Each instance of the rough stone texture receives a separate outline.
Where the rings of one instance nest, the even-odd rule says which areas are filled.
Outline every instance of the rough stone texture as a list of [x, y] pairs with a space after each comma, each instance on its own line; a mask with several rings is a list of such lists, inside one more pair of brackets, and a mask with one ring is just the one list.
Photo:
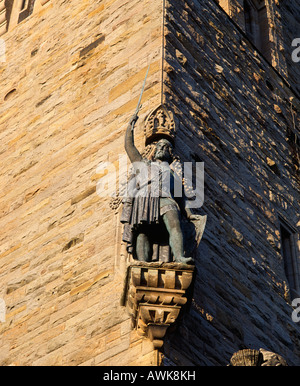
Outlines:
[[151, 66], [144, 95], [144, 112], [155, 107], [160, 98], [161, 60], [162, 8], [152, 1], [60, 1], [50, 2], [2, 36], [6, 44], [6, 63], [1, 63], [0, 70], [1, 76], [0, 135], [2, 146], [0, 150], [0, 228], [0, 296], [6, 302], [6, 322], [0, 324], [0, 365], [65, 365], [156, 364], [156, 357], [152, 347], [131, 332], [130, 317], [120, 305], [123, 279], [114, 271], [115, 249], [115, 216], [109, 205], [110, 197], [100, 198], [96, 193], [96, 184], [101, 176], [95, 172], [100, 161], [117, 162], [119, 153], [123, 154], [124, 131], [137, 103], [143, 79], [149, 62]]
[[275, 353], [267, 351], [262, 349], [258, 350], [248, 349], [243, 349], [233, 354], [232, 359], [231, 357], [229, 366], [253, 366], [251, 367], [258, 366], [269, 366], [273, 367], [280, 366], [288, 366], [287, 362], [280, 356]]
[[[6, 304], [5, 322], [0, 324], [0, 365], [156, 365], [158, 359], [151, 342], [140, 338], [131, 328], [129, 316], [120, 305], [124, 274], [120, 260], [120, 227], [117, 216], [110, 206], [110, 199], [96, 195], [96, 184], [103, 174], [95, 172], [100, 162], [110, 162], [118, 168], [118, 154], [124, 154], [123, 146], [125, 127], [136, 106], [143, 79], [150, 61], [151, 66], [143, 99], [143, 108], [137, 129], [138, 147], [143, 151], [144, 135], [142, 123], [147, 113], [161, 103], [161, 64], [164, 56], [164, 100], [176, 114], [181, 124], [175, 144], [183, 160], [205, 161], [205, 202], [201, 211], [209, 216], [197, 259], [193, 298], [176, 331], [168, 334], [165, 346], [166, 364], [227, 365], [233, 353], [244, 347], [275, 352], [284, 357], [290, 365], [300, 364], [299, 326], [292, 322], [287, 284], [280, 252], [278, 213], [295, 226], [299, 223], [299, 180], [298, 157], [295, 133], [299, 123], [299, 99], [289, 87], [289, 82], [296, 90], [299, 70], [286, 53], [288, 74], [272, 69], [253, 47], [224, 11], [212, 0], [166, 1], [165, 50], [162, 56], [162, 2], [117, 0], [58, 0], [39, 3], [33, 14], [1, 36], [6, 42], [6, 63], [0, 63], [1, 86], [0, 123], [0, 185], [0, 297]], [[289, 42], [300, 6], [298, 0], [291, 5], [280, 1], [281, 19], [286, 32], [285, 46], [290, 48]], [[290, 102], [293, 98], [294, 125]]]
[[[265, 4], [267, 12], [269, 32], [271, 57], [267, 58], [269, 61], [279, 73], [285, 76], [285, 79], [289, 84], [300, 95], [300, 90], [299, 81], [300, 71], [299, 67], [292, 60], [292, 52], [294, 48], [291, 45], [293, 40], [300, 37], [300, 26], [299, 5], [299, 1], [285, 2], [278, 0], [273, 1], [265, 0]], [[240, 29], [245, 33], [245, 21], [243, 7], [244, 0], [216, 0], [220, 5], [228, 14]]]
[[[178, 364], [224, 364], [238, 348], [264, 348], [282, 355], [291, 365], [300, 363], [299, 326], [290, 319], [292, 310], [287, 293], [287, 285], [280, 248], [279, 215], [295, 226], [299, 224], [299, 149], [291, 139], [299, 135], [299, 99], [287, 85], [287, 79], [281, 77], [252, 46], [223, 10], [212, 1], [170, 1], [168, 3], [166, 30], [166, 47], [165, 86], [166, 102], [172, 106], [181, 123], [176, 145], [185, 159], [194, 158], [205, 162], [205, 202], [201, 211], [207, 214], [208, 218], [196, 265], [198, 274], [195, 281], [194, 294], [189, 314], [185, 318], [179, 330], [171, 336], [166, 354], [168, 360]], [[295, 105], [294, 122], [291, 112], [290, 97]], [[299, 74], [299, 66], [293, 73]]]

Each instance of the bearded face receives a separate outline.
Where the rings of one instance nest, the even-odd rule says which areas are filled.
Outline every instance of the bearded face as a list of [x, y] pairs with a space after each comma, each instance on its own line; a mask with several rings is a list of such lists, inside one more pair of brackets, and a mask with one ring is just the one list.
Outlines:
[[172, 158], [172, 146], [170, 142], [164, 139], [162, 139], [157, 143], [154, 157], [156, 161], [157, 160], [169, 162], [170, 162]]

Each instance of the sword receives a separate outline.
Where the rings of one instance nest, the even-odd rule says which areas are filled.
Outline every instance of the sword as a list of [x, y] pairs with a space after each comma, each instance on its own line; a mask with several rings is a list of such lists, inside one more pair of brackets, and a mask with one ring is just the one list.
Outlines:
[[[149, 64], [146, 74], [143, 84], [140, 96], [138, 102], [137, 107], [135, 113], [136, 117], [138, 113], [141, 108], [142, 108], [141, 101], [145, 86], [146, 82], [146, 81], [150, 67], [150, 64]], [[133, 121], [132, 124], [131, 129], [133, 132], [134, 128], [134, 125], [136, 121]]]

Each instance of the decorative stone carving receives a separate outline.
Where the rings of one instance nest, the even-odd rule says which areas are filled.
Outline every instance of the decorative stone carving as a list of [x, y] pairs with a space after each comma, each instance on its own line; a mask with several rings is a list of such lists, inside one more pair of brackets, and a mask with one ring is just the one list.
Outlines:
[[284, 366], [288, 366], [288, 365], [284, 358], [277, 354], [263, 349], [256, 350], [254, 349], [244, 349], [237, 352], [233, 354], [232, 358], [230, 360], [230, 366]]
[[145, 135], [146, 139], [145, 142], [146, 146], [153, 142], [158, 140], [164, 138], [170, 141], [174, 146], [174, 142], [176, 131], [176, 123], [174, 114], [169, 110], [167, 110], [165, 106], [161, 104], [151, 112], [148, 116], [146, 120], [145, 127]]
[[137, 331], [137, 333], [150, 339], [153, 343], [155, 349], [160, 349], [163, 345], [163, 340], [168, 328], [175, 323], [179, 315], [183, 305], [187, 302], [186, 292], [190, 286], [193, 278], [194, 266], [177, 263], [160, 263], [134, 262], [128, 268], [122, 301], [121, 304], [126, 307], [132, 318], [133, 326]]
[[262, 362], [261, 366], [288, 366], [288, 365], [284, 358], [281, 356], [273, 352], [268, 351], [261, 348], [259, 351], [262, 353], [263, 357], [263, 364]]
[[245, 349], [243, 350], [239, 350], [238, 352], [234, 353], [231, 359], [230, 360], [230, 365], [233, 366], [260, 366], [263, 360], [263, 357], [260, 351], [251, 349]]
[[109, 203], [110, 208], [115, 211], [117, 211], [120, 206], [122, 202], [122, 198], [118, 195], [116, 197], [112, 197]]

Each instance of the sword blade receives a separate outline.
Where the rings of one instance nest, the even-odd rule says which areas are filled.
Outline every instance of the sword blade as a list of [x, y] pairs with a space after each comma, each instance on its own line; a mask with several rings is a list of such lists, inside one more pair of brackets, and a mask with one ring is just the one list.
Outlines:
[[137, 114], [140, 109], [140, 105], [141, 101], [145, 86], [146, 82], [146, 81], [150, 67], [150, 64], [149, 64], [146, 74], [143, 84], [143, 85], [139, 99], [137, 106], [136, 112]]

